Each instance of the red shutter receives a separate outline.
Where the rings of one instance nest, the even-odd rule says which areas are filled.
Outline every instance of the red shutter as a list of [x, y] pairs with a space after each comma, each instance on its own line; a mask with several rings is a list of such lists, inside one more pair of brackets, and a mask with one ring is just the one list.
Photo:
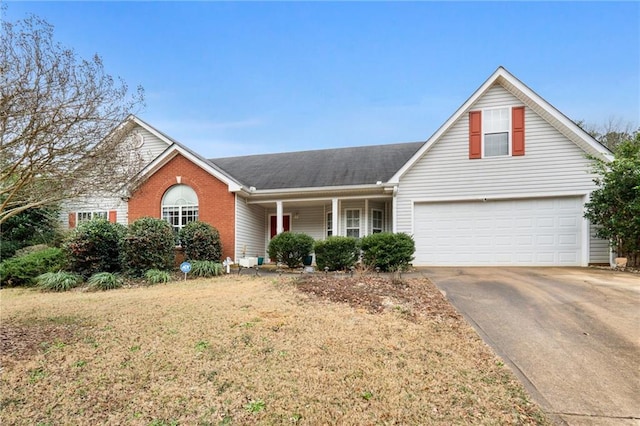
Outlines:
[[471, 111], [469, 114], [469, 159], [477, 159], [481, 158], [482, 154], [482, 116], [481, 111]]
[[70, 212], [68, 216], [68, 223], [69, 229], [71, 229], [75, 228], [76, 224], [76, 213], [74, 212]]
[[117, 211], [113, 210], [108, 212], [108, 218], [109, 222], [114, 223], [118, 222], [117, 221]]
[[523, 156], [525, 153], [525, 132], [524, 107], [512, 107], [512, 156]]

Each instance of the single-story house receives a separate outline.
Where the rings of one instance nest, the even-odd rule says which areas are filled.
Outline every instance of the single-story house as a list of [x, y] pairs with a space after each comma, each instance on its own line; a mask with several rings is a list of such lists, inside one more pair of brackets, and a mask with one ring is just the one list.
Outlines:
[[165, 219], [176, 229], [197, 218], [219, 229], [225, 257], [265, 256], [270, 238], [283, 231], [302, 232], [320, 240], [332, 235], [360, 237], [377, 232], [403, 232], [412, 235], [416, 241], [415, 265], [474, 265], [585, 266], [591, 263], [610, 263], [609, 242], [595, 238], [593, 227], [583, 216], [584, 205], [594, 188], [588, 155], [610, 161], [611, 153], [563, 114], [500, 66], [427, 141], [421, 142], [206, 159], [133, 115], [124, 122], [147, 164], [128, 184], [126, 195], [77, 201], [66, 206], [65, 220], [71, 227], [96, 215], [126, 224], [146, 215]]

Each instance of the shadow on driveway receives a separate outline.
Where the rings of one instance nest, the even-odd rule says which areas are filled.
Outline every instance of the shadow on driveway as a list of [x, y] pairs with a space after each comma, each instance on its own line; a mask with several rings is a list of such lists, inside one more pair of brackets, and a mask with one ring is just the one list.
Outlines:
[[481, 336], [514, 371], [537, 402], [560, 423], [575, 425], [640, 425], [640, 275], [587, 268], [488, 268], [423, 268], [419, 271], [434, 282], [461, 314], [471, 323]]

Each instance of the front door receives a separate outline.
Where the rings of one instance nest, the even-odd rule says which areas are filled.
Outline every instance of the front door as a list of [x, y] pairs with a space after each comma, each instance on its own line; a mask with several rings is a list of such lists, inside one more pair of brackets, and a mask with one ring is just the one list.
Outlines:
[[[270, 239], [274, 237], [277, 233], [277, 216], [275, 215], [271, 215], [270, 218]], [[283, 215], [283, 228], [285, 232], [290, 231], [290, 223], [291, 219], [290, 215]]]

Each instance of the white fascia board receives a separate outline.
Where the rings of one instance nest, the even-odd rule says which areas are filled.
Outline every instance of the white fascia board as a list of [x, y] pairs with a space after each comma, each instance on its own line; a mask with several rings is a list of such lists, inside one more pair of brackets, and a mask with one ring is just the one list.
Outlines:
[[297, 193], [306, 193], [329, 192], [352, 191], [376, 189], [381, 190], [382, 186], [374, 184], [367, 184], [363, 185], [349, 185], [341, 186], [319, 187], [292, 188], [272, 189], [263, 189], [265, 190], [256, 189], [249, 192], [253, 195], [289, 195]]
[[[611, 161], [613, 157], [612, 153], [605, 147], [597, 141], [583, 129], [543, 98], [514, 76], [504, 69], [499, 75], [533, 103], [538, 105], [575, 135], [588, 146], [595, 151], [600, 158], [605, 161]], [[505, 87], [506, 90], [513, 92], [510, 88]]]
[[467, 109], [481, 97], [494, 83], [502, 73], [507, 71], [500, 66], [454, 113], [427, 141], [405, 164], [405, 165], [394, 174], [389, 181], [389, 183], [395, 184], [399, 183], [400, 178], [423, 156], [442, 135], [465, 113]]
[[[599, 143], [567, 117], [501, 66], [462, 104], [462, 105], [426, 142], [389, 181], [388, 183], [397, 184], [402, 176], [417, 162], [448, 129], [499, 79], [503, 79], [517, 89], [523, 96], [527, 98], [533, 103], [537, 104], [574, 134], [597, 153], [599, 157], [605, 161], [611, 161], [613, 157], [610, 151]], [[511, 89], [505, 87], [506, 90], [511, 91]]]
[[171, 146], [172, 144], [177, 143], [173, 139], [164, 134], [136, 116], [131, 114], [127, 119], [133, 122], [146, 130], [167, 144], [167, 146]]
[[237, 192], [242, 190], [242, 186], [236, 182], [230, 179], [225, 175], [221, 173], [207, 162], [193, 154], [174, 142], [170, 147], [157, 157], [139, 173], [138, 177], [150, 176], [179, 154], [183, 156], [193, 163], [207, 172], [228, 186], [229, 192]]
[[432, 197], [416, 199], [411, 200], [412, 203], [429, 203], [452, 202], [477, 201], [493, 201], [516, 200], [547, 198], [570, 197], [583, 197], [587, 196], [591, 193], [587, 191], [559, 191], [557, 192], [533, 193], [524, 194], [520, 193], [504, 194], [492, 194], [468, 196], [446, 197]]

